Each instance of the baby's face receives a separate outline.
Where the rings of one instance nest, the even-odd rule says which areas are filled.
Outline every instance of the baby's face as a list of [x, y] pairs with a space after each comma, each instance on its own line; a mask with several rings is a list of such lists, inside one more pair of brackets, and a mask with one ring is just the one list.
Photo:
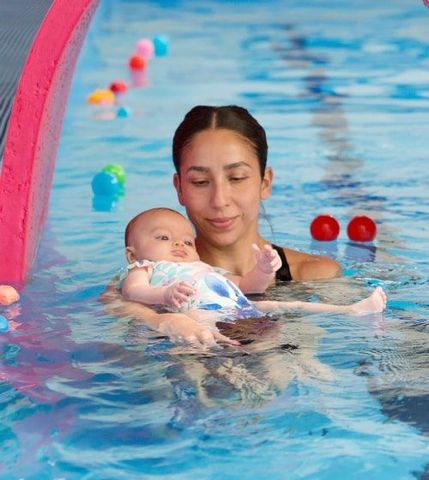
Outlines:
[[144, 215], [138, 222], [132, 235], [131, 248], [134, 256], [134, 260], [140, 260], [145, 259], [153, 261], [158, 261], [162, 260], [174, 262], [193, 262], [199, 260], [199, 256], [196, 250], [192, 226], [188, 220], [176, 213], [168, 211], [155, 211]]

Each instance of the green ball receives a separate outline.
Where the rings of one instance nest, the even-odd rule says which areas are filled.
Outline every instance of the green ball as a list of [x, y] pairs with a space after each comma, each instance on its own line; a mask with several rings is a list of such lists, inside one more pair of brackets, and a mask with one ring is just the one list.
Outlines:
[[119, 184], [122, 186], [125, 184], [126, 174], [124, 169], [121, 165], [117, 164], [107, 164], [101, 171], [109, 173], [113, 175], [117, 178]]

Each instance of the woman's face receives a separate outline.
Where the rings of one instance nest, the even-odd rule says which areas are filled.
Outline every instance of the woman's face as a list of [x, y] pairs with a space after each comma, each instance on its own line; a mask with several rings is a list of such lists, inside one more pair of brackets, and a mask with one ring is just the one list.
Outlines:
[[226, 129], [210, 129], [198, 133], [183, 150], [181, 157], [180, 175], [175, 174], [174, 181], [180, 203], [185, 207], [189, 218], [195, 226], [199, 239], [219, 248], [227, 247], [246, 239], [253, 242], [257, 240], [258, 232], [258, 217], [260, 200], [268, 198], [271, 192], [272, 170], [268, 167], [261, 179], [259, 163], [253, 147], [241, 135]]

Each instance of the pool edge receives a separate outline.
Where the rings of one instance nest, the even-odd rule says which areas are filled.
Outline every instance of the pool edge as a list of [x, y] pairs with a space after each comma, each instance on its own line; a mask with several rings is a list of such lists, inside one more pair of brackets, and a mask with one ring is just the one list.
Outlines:
[[6, 139], [0, 179], [0, 251], [2, 255], [0, 263], [0, 282], [7, 282], [22, 286], [29, 274], [37, 249], [47, 213], [53, 173], [68, 95], [77, 59], [91, 21], [100, 0], [55, 0], [48, 11], [33, 41], [19, 80], [11, 112]]

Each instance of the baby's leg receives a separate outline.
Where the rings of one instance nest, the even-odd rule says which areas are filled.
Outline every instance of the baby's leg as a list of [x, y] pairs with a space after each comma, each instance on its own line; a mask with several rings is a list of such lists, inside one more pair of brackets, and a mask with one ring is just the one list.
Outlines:
[[256, 307], [260, 310], [266, 312], [281, 311], [300, 310], [310, 312], [324, 312], [343, 313], [355, 315], [362, 315], [382, 312], [385, 309], [387, 298], [385, 293], [381, 287], [377, 287], [368, 297], [358, 302], [348, 305], [337, 305], [321, 303], [297, 301], [284, 302], [282, 301], [264, 301], [254, 302]]
[[381, 287], [377, 287], [370, 296], [351, 305], [350, 306], [352, 314], [361, 315], [369, 314], [374, 313], [379, 313], [385, 310], [387, 301], [387, 297], [385, 293]]

